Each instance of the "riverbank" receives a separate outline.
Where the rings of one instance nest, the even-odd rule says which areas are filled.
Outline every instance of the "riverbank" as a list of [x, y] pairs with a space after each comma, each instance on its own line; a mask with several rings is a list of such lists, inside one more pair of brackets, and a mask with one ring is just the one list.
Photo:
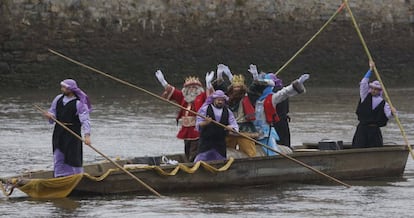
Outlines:
[[[9, 0], [0, 2], [0, 26], [1, 57], [0, 64], [0, 86], [5, 87], [31, 87], [50, 88], [64, 78], [71, 77], [88, 86], [95, 87], [110, 86], [112, 82], [68, 62], [46, 51], [50, 48], [118, 77], [139, 85], [147, 85], [154, 82], [154, 72], [159, 68], [165, 73], [168, 81], [179, 86], [187, 75], [197, 75], [202, 78], [207, 71], [215, 70], [218, 63], [226, 63], [234, 73], [242, 73], [248, 76], [247, 69], [250, 63], [256, 64], [261, 71], [276, 71], [321, 27], [337, 8], [341, 1], [288, 1], [269, 1], [263, 0], [255, 2], [239, 1], [201, 3], [190, 1], [177, 1], [165, 3], [127, 0], [122, 2], [104, 1], [99, 4], [92, 1], [49, 1]], [[373, 1], [350, 1], [368, 45], [387, 86], [397, 87], [401, 86], [408, 87], [414, 80], [412, 59], [414, 59], [414, 3], [385, 1], [381, 4], [377, 4]], [[353, 86], [367, 70], [368, 61], [360, 42], [347, 14], [343, 11], [280, 76], [288, 82], [304, 72], [312, 73], [312, 82], [319, 86]]]

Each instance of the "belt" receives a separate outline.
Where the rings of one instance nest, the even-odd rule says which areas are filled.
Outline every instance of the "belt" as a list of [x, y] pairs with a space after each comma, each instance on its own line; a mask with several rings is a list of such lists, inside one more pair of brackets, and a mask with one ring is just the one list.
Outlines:
[[182, 126], [185, 127], [191, 127], [195, 126], [196, 122], [196, 117], [194, 116], [185, 116], [181, 118], [182, 120]]

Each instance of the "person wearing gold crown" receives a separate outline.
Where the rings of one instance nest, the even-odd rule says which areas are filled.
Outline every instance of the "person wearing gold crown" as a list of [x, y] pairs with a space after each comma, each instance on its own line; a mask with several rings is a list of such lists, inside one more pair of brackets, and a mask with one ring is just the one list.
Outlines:
[[[208, 94], [208, 93], [212, 91], [212, 87], [211, 82], [214, 76], [214, 72], [208, 73], [206, 75], [206, 79], [207, 93], [205, 92], [203, 87], [201, 83], [197, 77], [188, 77], [186, 78], [182, 89], [180, 90], [175, 87], [171, 85], [166, 81], [162, 72], [159, 70], [154, 74], [158, 80], [165, 89], [162, 95], [166, 99], [175, 101], [176, 102], [189, 110], [196, 111], [203, 105]], [[177, 138], [184, 140], [184, 146], [185, 154], [188, 160], [188, 161], [192, 162], [197, 154], [198, 150], [199, 136], [199, 132], [195, 128], [196, 119], [196, 115], [184, 109], [180, 109], [177, 115], [176, 119], [177, 123], [181, 120], [181, 128], [177, 134]]]
[[[228, 104], [229, 109], [232, 111], [236, 119], [240, 132], [253, 138], [257, 138], [258, 134], [253, 122], [255, 119], [255, 111], [254, 107], [255, 101], [253, 98], [250, 98], [247, 86], [245, 84], [245, 79], [243, 75], [232, 75], [229, 68], [224, 65], [218, 65], [218, 72], [223, 71], [227, 76], [231, 82], [231, 85], [227, 88], [227, 93], [229, 97]], [[250, 157], [256, 156], [256, 149], [255, 142], [248, 139], [239, 135], [229, 134], [226, 138], [226, 146], [233, 148], [237, 148], [237, 144], [239, 146], [239, 150], [245, 153]]]

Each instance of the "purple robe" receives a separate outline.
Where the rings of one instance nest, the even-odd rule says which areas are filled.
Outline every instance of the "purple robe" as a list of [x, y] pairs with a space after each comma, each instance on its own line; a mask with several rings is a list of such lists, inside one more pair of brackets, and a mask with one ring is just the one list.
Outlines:
[[214, 149], [210, 149], [210, 150], [198, 154], [193, 162], [204, 161], [221, 160], [226, 160], [226, 158], [224, 157], [218, 152]]
[[[64, 154], [57, 148], [54, 152], [54, 177], [58, 177], [67, 176], [75, 174], [83, 173], [83, 167], [74, 167], [64, 163]], [[89, 110], [78, 100], [76, 103], [77, 114], [81, 123], [83, 134], [90, 134]], [[56, 118], [56, 106], [58, 101], [62, 96], [62, 94], [55, 97], [49, 110], [49, 113], [53, 114]], [[65, 105], [76, 97], [70, 97], [64, 96], [63, 100], [63, 104]], [[53, 120], [48, 120], [52, 125], [54, 122]]]

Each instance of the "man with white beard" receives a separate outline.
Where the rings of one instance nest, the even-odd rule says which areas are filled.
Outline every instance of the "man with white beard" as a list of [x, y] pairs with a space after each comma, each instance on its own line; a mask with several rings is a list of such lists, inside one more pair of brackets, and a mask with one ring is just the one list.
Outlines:
[[[162, 85], [165, 89], [164, 93], [161, 95], [165, 98], [176, 102], [185, 108], [189, 110], [196, 111], [201, 107], [207, 98], [207, 94], [204, 90], [201, 83], [197, 77], [187, 77], [184, 82], [182, 90], [180, 90], [175, 87], [171, 85], [166, 81], [162, 72], [159, 69], [155, 74], [158, 80]], [[199, 132], [195, 128], [196, 119], [196, 115], [184, 109], [180, 109], [177, 115], [176, 119], [177, 123], [181, 120], [181, 128], [177, 134], [177, 138], [184, 140], [185, 150], [185, 154], [188, 160], [188, 161], [192, 162], [197, 154], [199, 137]], [[214, 72], [206, 73], [206, 79], [207, 91], [212, 90], [211, 82], [214, 76]]]

